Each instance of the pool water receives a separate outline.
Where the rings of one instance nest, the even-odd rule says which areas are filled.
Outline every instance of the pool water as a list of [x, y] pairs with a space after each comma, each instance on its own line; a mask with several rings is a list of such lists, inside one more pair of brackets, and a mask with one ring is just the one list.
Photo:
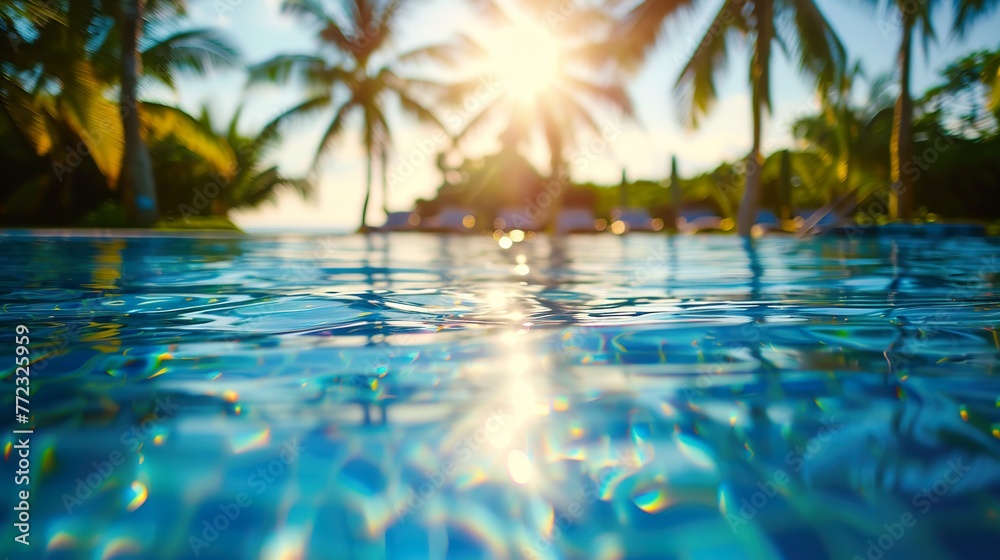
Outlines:
[[[404, 234], [359, 236], [135, 237], [121, 239], [0, 233], [0, 331], [12, 360], [16, 325], [30, 328], [31, 378], [30, 546], [13, 542], [19, 531], [5, 520], [1, 550], [15, 558], [314, 558], [438, 558], [831, 559], [994, 558], [1000, 539], [1000, 245], [997, 239], [767, 238], [749, 244], [731, 236], [583, 236], [552, 242], [542, 237], [503, 250], [492, 238]], [[13, 511], [17, 439], [4, 429], [4, 512]], [[14, 408], [14, 365], [4, 367], [3, 415]]]

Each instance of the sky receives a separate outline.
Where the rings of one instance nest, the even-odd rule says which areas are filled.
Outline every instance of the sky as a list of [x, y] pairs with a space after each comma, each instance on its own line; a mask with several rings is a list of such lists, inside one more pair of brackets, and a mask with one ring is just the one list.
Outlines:
[[[685, 59], [703, 35], [722, 0], [708, 1], [696, 10], [668, 21], [661, 43], [627, 85], [635, 106], [635, 119], [623, 119], [609, 111], [595, 113], [610, 138], [603, 144], [591, 133], [580, 134], [570, 159], [577, 162], [572, 171], [574, 179], [616, 185], [624, 169], [630, 179], [662, 179], [668, 174], [671, 155], [678, 156], [680, 175], [688, 176], [745, 156], [751, 145], [751, 131], [746, 50], [738, 46], [730, 51], [731, 59], [726, 74], [718, 81], [719, 99], [710, 114], [694, 129], [684, 126], [672, 87]], [[235, 222], [245, 229], [292, 228], [352, 229], [358, 225], [364, 191], [365, 161], [359, 134], [350, 131], [322, 160], [314, 175], [318, 193], [307, 202], [288, 192], [275, 204], [232, 215]], [[293, 16], [280, 12], [281, 0], [193, 0], [188, 4], [189, 26], [220, 28], [239, 49], [245, 62], [253, 64], [279, 54], [316, 52], [315, 30]], [[215, 73], [208, 78], [184, 77], [175, 92], [158, 94], [192, 113], [207, 105], [222, 125], [242, 103], [241, 130], [251, 133], [302, 98], [302, 91], [294, 86], [265, 86], [246, 91], [244, 72], [235, 70]], [[394, 108], [388, 113], [395, 137], [388, 170], [394, 179], [387, 204], [390, 211], [408, 211], [417, 197], [432, 198], [442, 179], [434, 163], [436, 152], [447, 147], [434, 127], [417, 123]], [[901, 33], [892, 11], [873, 9], [856, 0], [816, 0], [846, 47], [851, 60], [860, 60], [870, 78], [893, 69]], [[495, 24], [487, 23], [462, 0], [418, 0], [407, 6], [390, 52], [403, 52], [417, 46], [444, 41], [462, 32], [482, 39], [495, 31]], [[946, 5], [936, 15], [937, 40], [926, 55], [918, 45], [914, 61], [912, 91], [919, 92], [937, 82], [936, 72], [957, 56], [976, 49], [998, 47], [999, 12], [982, 21], [962, 40], [949, 36], [952, 14]], [[773, 113], [764, 126], [764, 153], [790, 146], [789, 123], [816, 109], [815, 93], [780, 53], [772, 65]], [[318, 140], [333, 114], [289, 127], [281, 145], [269, 156], [289, 176], [309, 175]], [[466, 154], [475, 157], [496, 149], [495, 128], [483, 127], [467, 146]], [[371, 224], [382, 223], [382, 200], [375, 187], [369, 214]], [[545, 166], [544, 148], [540, 143], [527, 155], [541, 167]], [[466, 122], [475, 110], [449, 113], [452, 122]], [[864, 102], [867, 85], [862, 82], [852, 92], [858, 102]]]

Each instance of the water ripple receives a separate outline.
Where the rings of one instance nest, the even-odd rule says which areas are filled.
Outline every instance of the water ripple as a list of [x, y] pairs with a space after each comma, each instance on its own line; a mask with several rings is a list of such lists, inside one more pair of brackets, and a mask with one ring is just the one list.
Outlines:
[[[543, 238], [504, 250], [489, 238], [406, 235], [359, 237], [40, 237], [0, 233], [2, 326], [8, 334], [20, 323], [31, 328], [33, 441], [33, 539], [51, 558], [854, 558], [971, 558], [997, 542], [1000, 531], [1000, 279], [995, 239], [765, 239], [749, 245], [727, 236], [584, 236], [551, 243]], [[920, 524], [895, 529], [907, 513]], [[13, 392], [6, 391], [2, 406], [13, 409]]]

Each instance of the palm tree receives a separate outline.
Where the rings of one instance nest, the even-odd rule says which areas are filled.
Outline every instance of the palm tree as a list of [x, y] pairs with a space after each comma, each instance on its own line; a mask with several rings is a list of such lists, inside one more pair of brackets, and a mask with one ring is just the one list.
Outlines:
[[[266, 125], [262, 132], [248, 136], [240, 133], [238, 129], [242, 113], [242, 105], [218, 135], [232, 150], [235, 155], [235, 167], [227, 185], [213, 201], [212, 214], [224, 216], [231, 210], [247, 209], [256, 207], [266, 202], [274, 202], [278, 194], [287, 189], [293, 190], [303, 197], [309, 197], [313, 191], [312, 183], [304, 178], [294, 178], [283, 175], [276, 165], [264, 165], [264, 159], [267, 154], [281, 139], [275, 127]], [[211, 119], [204, 108], [200, 120], [208, 129], [213, 129]]]
[[865, 124], [864, 120], [872, 116], [856, 108], [852, 103], [850, 97], [856, 79], [863, 76], [861, 63], [857, 62], [850, 70], [837, 78], [836, 83], [820, 92], [821, 113], [799, 119], [792, 126], [793, 135], [798, 139], [803, 140], [822, 151], [835, 162], [837, 185], [832, 194], [833, 198], [846, 196], [850, 191], [852, 181], [853, 163], [853, 152], [856, 148], [858, 135]]
[[680, 217], [681, 217], [683, 200], [682, 195], [681, 177], [678, 172], [677, 158], [675, 154], [671, 158], [671, 169], [669, 183], [671, 198], [671, 203], [673, 218], [671, 221], [671, 227], [676, 228]]
[[[133, 223], [148, 225], [155, 219], [155, 192], [146, 172], [148, 157], [143, 155], [141, 138], [150, 120], [167, 124], [174, 132], [195, 131], [189, 139], [193, 149], [207, 148], [209, 158], [220, 159], [217, 147], [185, 122], [185, 115], [175, 108], [158, 106], [147, 116], [143, 103], [136, 101], [138, 57], [143, 57], [144, 78], [173, 88], [176, 71], [183, 70], [201, 75], [214, 68], [235, 67], [239, 54], [223, 39], [209, 30], [192, 30], [169, 34], [162, 33], [162, 25], [183, 14], [183, 3], [175, 0], [150, 1], [146, 6], [132, 0], [121, 2], [43, 2], [27, 0], [8, 4], [0, 10], [0, 21], [4, 26], [27, 31], [16, 38], [17, 57], [2, 60], [3, 110], [27, 143], [38, 155], [50, 157], [53, 167], [64, 166], [69, 156], [63, 146], [83, 146], [111, 189], [124, 190], [123, 199], [130, 202]], [[40, 182], [62, 190], [58, 198], [67, 203], [73, 199], [73, 175], [56, 173], [58, 181]], [[138, 55], [142, 14], [147, 13], [145, 46]], [[119, 89], [120, 106], [109, 99], [114, 89]]]
[[[830, 178], [818, 177], [820, 186], [835, 184], [823, 196], [824, 204], [832, 199], [847, 212], [854, 208], [854, 201], [860, 201], [873, 190], [884, 189], [888, 182], [889, 171], [887, 166], [894, 105], [896, 96], [891, 89], [894, 78], [891, 73], [881, 74], [869, 81], [869, 91], [865, 100], [855, 105], [849, 97], [852, 82], [861, 75], [860, 65], [856, 65], [839, 80], [837, 85], [821, 96], [821, 107], [818, 113], [800, 118], [792, 124], [792, 134], [796, 139], [804, 142], [821, 157], [818, 167], [830, 167]], [[816, 181], [808, 181], [812, 186]]]
[[[681, 91], [684, 104], [690, 106], [688, 113], [692, 125], [710, 109], [716, 98], [715, 77], [726, 64], [727, 38], [732, 35], [742, 36], [750, 48], [749, 73], [751, 85], [753, 136], [752, 147], [746, 162], [746, 181], [737, 221], [739, 235], [748, 236], [755, 222], [760, 195], [761, 141], [764, 110], [771, 110], [770, 71], [772, 44], [776, 42], [797, 63], [800, 71], [813, 78], [821, 91], [830, 85], [842, 71], [845, 63], [845, 51], [839, 39], [814, 0], [725, 0], [677, 80], [676, 87]], [[614, 53], [624, 63], [630, 65], [642, 60], [662, 35], [664, 19], [695, 4], [696, 0], [642, 0], [622, 21], [615, 35]]]
[[[150, 227], [157, 221], [156, 194], [151, 157], [140, 133], [140, 106], [137, 102], [137, 87], [143, 53], [138, 49], [138, 41], [142, 32], [146, 0], [121, 0], [120, 26], [122, 39], [120, 48], [122, 68], [120, 86], [120, 109], [124, 133], [124, 151], [121, 181], [121, 187], [126, 215], [131, 223], [143, 227]], [[151, 75], [172, 87], [174, 83], [171, 71], [184, 66], [202, 72], [212, 65], [231, 66], [236, 60], [235, 51], [203, 30], [193, 30], [176, 34], [154, 45], [149, 51]], [[148, 0], [159, 17], [183, 14], [184, 0]]]
[[914, 181], [910, 174], [903, 172], [903, 167], [913, 159], [913, 101], [911, 91], [912, 42], [915, 29], [919, 24], [923, 39], [925, 51], [930, 41], [935, 38], [935, 32], [933, 28], [932, 15], [939, 4], [938, 0], [925, 0], [921, 2], [910, 2], [906, 0], [865, 0], [870, 4], [883, 6], [887, 9], [892, 8], [898, 11], [897, 18], [902, 33], [897, 55], [897, 62], [899, 74], [899, 92], [897, 97], [893, 119], [892, 137], [890, 147], [891, 171], [890, 206], [890, 219], [911, 219], [913, 214], [913, 198]]
[[[974, 24], [976, 20], [985, 16], [1000, 6], [1000, 0], [955, 0], [956, 16], [953, 31], [960, 37], [964, 36], [970, 27]], [[991, 93], [989, 107], [1000, 122], [1000, 50], [996, 50], [985, 61], [981, 81]]]
[[836, 171], [839, 184], [835, 193], [836, 197], [847, 196], [850, 191], [852, 165], [851, 150], [853, 145], [852, 141], [858, 132], [858, 126], [856, 120], [856, 115], [851, 104], [850, 96], [855, 79], [863, 75], [863, 70], [859, 61], [848, 71], [839, 76], [834, 85], [822, 91], [820, 97], [824, 115], [828, 124], [832, 126], [835, 134], [837, 160]]
[[280, 55], [250, 68], [250, 85], [265, 82], [283, 83], [293, 76], [300, 78], [307, 86], [308, 98], [276, 118], [273, 126], [280, 126], [291, 118], [332, 110], [333, 116], [321, 139], [314, 158], [314, 168], [343, 132], [348, 119], [356, 114], [360, 115], [363, 141], [367, 163], [366, 190], [361, 212], [360, 231], [367, 231], [367, 216], [371, 194], [375, 162], [378, 161], [382, 176], [383, 199], [387, 193], [387, 159], [391, 149], [392, 134], [386, 114], [387, 100], [396, 99], [404, 111], [420, 120], [444, 127], [419, 97], [419, 89], [434, 87], [432, 82], [402, 77], [397, 70], [400, 65], [424, 57], [447, 59], [450, 55], [448, 47], [441, 45], [423, 47], [395, 57], [387, 63], [376, 64], [376, 60], [387, 50], [399, 13], [408, 0], [345, 0], [330, 10], [315, 0], [285, 0], [283, 10], [299, 15], [319, 28], [320, 53], [316, 55]]
[[942, 81], [937, 85], [927, 90], [917, 102], [924, 112], [930, 111], [959, 118], [961, 123], [959, 130], [963, 135], [978, 137], [987, 136], [996, 131], [1000, 120], [1000, 49], [991, 51], [983, 50], [972, 52], [948, 64], [941, 72]]
[[[547, 23], [547, 18], [559, 17], [550, 27], [555, 37], [556, 64], [546, 86], [528, 99], [520, 98], [515, 88], [500, 84], [500, 91], [487, 100], [484, 107], [465, 124], [455, 137], [456, 143], [465, 138], [480, 124], [494, 118], [505, 119], [506, 127], [501, 137], [505, 149], [511, 149], [528, 142], [534, 132], [540, 132], [545, 141], [549, 156], [548, 185], [558, 185], [548, 212], [552, 226], [571, 178], [566, 152], [573, 147], [574, 131], [582, 127], [609, 141], [613, 139], [607, 125], [602, 126], [594, 116], [592, 107], [602, 106], [618, 111], [628, 119], [634, 116], [632, 100], [617, 76], [601, 75], [603, 42], [594, 39], [608, 34], [613, 22], [608, 12], [600, 8], [578, 6], [567, 14], [558, 0], [538, 0], [524, 3], [528, 16], [540, 25]], [[469, 96], [489, 76], [477, 75], [466, 81], [451, 84], [449, 94], [442, 100], [447, 104], [457, 103]], [[477, 0], [478, 4], [501, 25], [514, 20], [495, 0]], [[476, 51], [486, 54], [486, 49], [477, 45]]]
[[156, 188], [153, 180], [152, 163], [148, 149], [141, 137], [136, 101], [140, 57], [137, 44], [142, 22], [144, 0], [122, 0], [121, 27], [122, 39], [121, 52], [122, 70], [120, 88], [120, 107], [124, 136], [124, 155], [120, 182], [126, 215], [130, 222], [141, 227], [150, 227], [155, 224], [158, 218], [156, 203]]
[[[871, 5], [881, 7], [883, 15], [889, 9], [896, 9], [896, 17], [901, 29], [901, 38], [897, 56], [899, 75], [899, 92], [895, 109], [890, 153], [891, 163], [890, 218], [908, 220], [913, 217], [914, 180], [910, 173], [903, 173], [903, 168], [913, 160], [913, 120], [914, 104], [910, 88], [911, 84], [912, 48], [913, 36], [917, 27], [922, 35], [924, 51], [935, 37], [932, 14], [941, 3], [937, 0], [922, 0], [918, 2], [907, 0], [864, 0]], [[976, 19], [988, 13], [998, 5], [998, 0], [954, 0], [956, 17], [953, 29], [959, 35], [963, 35]]]

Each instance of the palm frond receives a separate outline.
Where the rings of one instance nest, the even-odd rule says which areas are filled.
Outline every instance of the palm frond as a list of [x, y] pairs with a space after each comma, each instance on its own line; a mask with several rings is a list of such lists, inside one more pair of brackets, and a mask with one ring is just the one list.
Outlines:
[[557, 103], [558, 111], [565, 115], [565, 119], [568, 124], [575, 120], [581, 122], [588, 128], [597, 135], [601, 135], [601, 128], [590, 111], [578, 101], [568, 89], [559, 90], [559, 95]]
[[960, 37], [964, 37], [975, 21], [991, 14], [1000, 4], [1000, 0], [955, 0], [954, 4], [955, 14], [954, 32]]
[[304, 54], [289, 54], [287, 55], [278, 55], [266, 61], [250, 66], [247, 71], [248, 76], [247, 87], [251, 87], [265, 83], [284, 85], [293, 77], [308, 78], [327, 66], [326, 62], [322, 57]]
[[202, 76], [213, 70], [236, 68], [239, 64], [240, 56], [236, 48], [219, 32], [208, 29], [195, 29], [175, 33], [151, 45], [142, 52], [143, 74], [156, 79], [170, 87], [174, 87], [174, 76], [178, 73], [191, 73], [195, 75]]
[[444, 126], [437, 117], [432, 110], [423, 103], [415, 98], [412, 93], [412, 86], [408, 80], [400, 77], [388, 68], [383, 68], [378, 74], [376, 79], [382, 82], [386, 87], [397, 95], [404, 111], [414, 116], [421, 122], [431, 124], [443, 129]]
[[500, 112], [501, 108], [506, 108], [507, 104], [505, 95], [490, 101], [457, 132], [453, 137], [453, 141], [457, 144], [464, 139], [474, 130], [496, 114]]
[[[444, 84], [434, 82], [410, 80], [411, 84], [415, 84], [419, 86], [434, 90], [437, 95], [435, 102], [443, 106], [462, 105], [467, 99], [480, 97], [476, 92], [481, 92], [485, 84], [497, 83], [492, 76], [484, 74], [475, 76], [471, 78]], [[500, 90], [499, 84], [495, 89]]]
[[392, 145], [392, 133], [387, 120], [380, 103], [371, 103], [364, 106], [365, 124], [365, 129], [364, 133], [366, 144], [368, 144], [372, 150], [372, 154], [378, 154], [384, 156], [391, 151]]
[[715, 79], [717, 74], [724, 70], [727, 60], [727, 35], [741, 24], [745, 24], [740, 7], [742, 3], [738, 0], [725, 0], [690, 59], [686, 64], [678, 77], [675, 88], [680, 94], [680, 112], [692, 126], [698, 123], [699, 118], [708, 112], [716, 100], [717, 94]]
[[322, 2], [315, 0], [285, 0], [281, 7], [283, 11], [311, 21], [319, 26], [319, 36], [325, 41], [329, 42], [337, 49], [343, 52], [351, 51], [354, 47], [354, 43], [336, 19], [334, 15], [328, 12]]
[[265, 146], [277, 139], [280, 134], [281, 129], [288, 125], [294, 120], [307, 118], [319, 111], [328, 110], [333, 100], [329, 94], [323, 94], [306, 100], [280, 113], [262, 128], [255, 142], [258, 146]]
[[[752, 48], [750, 77], [752, 96], [752, 102], [755, 110], [759, 108], [766, 108], [769, 113], [771, 111], [770, 74], [771, 55], [772, 43], [776, 37], [776, 30], [774, 24], [774, 1], [766, 0], [753, 3], [752, 17], [756, 20], [756, 32]], [[759, 125], [756, 121], [755, 127]]]
[[315, 169], [320, 159], [338, 138], [342, 134], [347, 115], [357, 106], [353, 101], [349, 101], [338, 108], [330, 124], [324, 133], [317, 148], [312, 165]]
[[103, 96], [103, 85], [97, 80], [91, 67], [86, 60], [79, 60], [74, 62], [72, 71], [67, 76], [62, 93], [58, 97], [58, 110], [62, 118], [86, 145], [94, 162], [111, 185], [116, 185], [121, 168], [124, 150], [124, 136], [119, 108]]
[[509, 25], [513, 22], [510, 17], [500, 4], [495, 0], [470, 0], [473, 6], [486, 20], [495, 25]]
[[445, 126], [438, 118], [432, 110], [422, 103], [411, 96], [407, 90], [403, 89], [394, 89], [393, 91], [397, 94], [402, 108], [405, 112], [413, 116], [420, 122], [433, 125], [443, 130]]
[[49, 131], [48, 123], [49, 117], [43, 107], [25, 90], [15, 83], [9, 83], [4, 86], [4, 96], [0, 101], [0, 105], [15, 128], [30, 146], [37, 155], [45, 155], [53, 148], [53, 139]]
[[564, 151], [567, 142], [565, 137], [568, 128], [567, 124], [558, 117], [565, 112], [549, 106], [540, 111], [542, 130], [549, 150], [550, 160], [549, 177], [559, 177], [564, 170], [565, 155]]
[[67, 18], [66, 13], [60, 10], [58, 4], [42, 0], [26, 0], [22, 2], [6, 2], [0, 6], [0, 14], [12, 20], [26, 21], [38, 27], [43, 27], [50, 23], [67, 24]]
[[359, 58], [366, 60], [373, 54], [388, 44], [392, 37], [396, 26], [395, 20], [406, 0], [391, 0], [377, 12], [373, 3], [368, 0], [356, 0], [360, 3], [371, 9], [373, 13], [366, 15], [373, 21], [366, 21], [364, 26], [358, 28], [359, 35], [363, 37], [365, 42]]
[[570, 76], [563, 75], [562, 80], [570, 90], [620, 110], [627, 116], [632, 117], [634, 113], [633, 103], [626, 87], [620, 83], [601, 84]]
[[395, 57], [396, 63], [431, 61], [448, 65], [454, 65], [464, 60], [487, 55], [486, 49], [472, 38], [464, 34], [460, 34], [456, 39], [450, 42], [430, 45], [419, 47], [403, 53]]
[[1000, 52], [995, 52], [986, 62], [983, 72], [982, 81], [991, 92], [989, 106], [1000, 122]]
[[666, 19], [684, 9], [690, 9], [696, 4], [696, 0], [644, 0], [626, 15], [614, 29], [608, 44], [618, 62], [627, 68], [633, 68], [645, 58], [661, 39]]
[[283, 0], [281, 7], [281, 11], [292, 14], [309, 17], [319, 22], [332, 21], [332, 17], [326, 10], [322, 2], [317, 0]]
[[870, 106], [880, 108], [893, 102], [895, 95], [891, 90], [895, 85], [895, 76], [893, 72], [883, 72], [876, 76], [870, 81], [868, 98]]
[[154, 103], [145, 102], [139, 104], [139, 113], [146, 139], [161, 140], [172, 136], [186, 148], [199, 156], [214, 169], [225, 175], [230, 175], [238, 168], [236, 157], [232, 148], [225, 138], [221, 137], [204, 124], [180, 109], [171, 106]]
[[813, 0], [789, 0], [793, 22], [789, 33], [793, 48], [798, 56], [798, 66], [806, 75], [815, 79], [817, 87], [822, 89], [827, 87], [840, 77], [845, 75], [847, 63], [847, 55], [844, 47], [833, 28]]
[[275, 202], [278, 196], [282, 190], [290, 189], [304, 198], [310, 198], [313, 193], [313, 185], [309, 180], [298, 178], [287, 178], [281, 175], [277, 165], [253, 175], [234, 195], [232, 206], [236, 209], [251, 208], [256, 207], [266, 202]]
[[[237, 107], [233, 114], [227, 127], [226, 128], [225, 136], [228, 142], [232, 145], [238, 138], [238, 127], [245, 105], [242, 101]], [[205, 119], [200, 121], [211, 126], [210, 120]], [[206, 109], [203, 105], [203, 111]]]

